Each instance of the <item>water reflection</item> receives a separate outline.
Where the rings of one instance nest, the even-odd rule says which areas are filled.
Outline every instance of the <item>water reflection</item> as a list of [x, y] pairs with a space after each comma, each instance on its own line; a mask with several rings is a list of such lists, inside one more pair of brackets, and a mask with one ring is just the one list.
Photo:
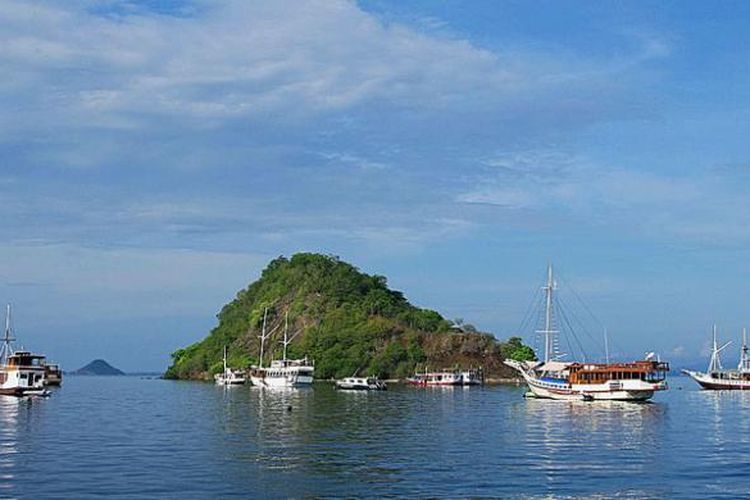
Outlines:
[[8, 493], [13, 490], [14, 470], [16, 466], [16, 457], [18, 453], [18, 435], [19, 405], [28, 403], [25, 400], [11, 396], [0, 396], [0, 490]]

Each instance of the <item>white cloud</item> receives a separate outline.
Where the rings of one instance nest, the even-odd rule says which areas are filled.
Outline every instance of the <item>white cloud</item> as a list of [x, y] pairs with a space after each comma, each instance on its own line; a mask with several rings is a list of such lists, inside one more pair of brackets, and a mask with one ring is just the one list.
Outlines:
[[531, 151], [503, 155], [483, 161], [491, 170], [473, 181], [473, 185], [455, 197], [458, 203], [491, 205], [555, 217], [564, 217], [582, 223], [608, 226], [619, 231], [646, 235], [659, 239], [664, 238], [706, 243], [741, 244], [750, 240], [750, 199], [728, 179], [710, 173], [662, 174], [653, 171], [627, 169], [592, 163], [584, 157], [544, 151], [536, 152]]

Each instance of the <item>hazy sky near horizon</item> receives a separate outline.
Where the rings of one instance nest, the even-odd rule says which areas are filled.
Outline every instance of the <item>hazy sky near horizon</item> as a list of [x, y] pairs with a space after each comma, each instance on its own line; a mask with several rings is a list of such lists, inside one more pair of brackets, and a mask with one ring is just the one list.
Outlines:
[[34, 1], [0, 1], [0, 201], [0, 299], [14, 303], [14, 325], [21, 344], [42, 351], [71, 369], [101, 356], [124, 370], [165, 369], [171, 351], [204, 337], [215, 323], [215, 314], [275, 256], [308, 250], [334, 254], [370, 273], [383, 274], [414, 303], [469, 322], [502, 338], [515, 333], [550, 260], [607, 327], [616, 347], [629, 356], [653, 349], [674, 360], [700, 356], [714, 321], [725, 338], [737, 338], [740, 327], [750, 324], [746, 303], [750, 273], [750, 162], [748, 142], [750, 75], [749, 2], [378, 1]]

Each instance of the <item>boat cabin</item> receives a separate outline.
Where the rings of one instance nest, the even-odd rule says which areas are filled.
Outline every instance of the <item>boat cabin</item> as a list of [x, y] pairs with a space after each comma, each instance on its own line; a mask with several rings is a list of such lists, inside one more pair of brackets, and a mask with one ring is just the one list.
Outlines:
[[607, 364], [583, 363], [573, 363], [568, 366], [569, 374], [569, 380], [571, 384], [598, 384], [613, 380], [640, 380], [651, 383], [656, 383], [664, 381], [669, 370], [669, 363], [658, 361], [643, 360], [629, 363], [611, 363]]
[[15, 367], [22, 368], [39, 367], [42, 371], [44, 368], [45, 355], [41, 355], [33, 354], [27, 351], [15, 351], [13, 354], [8, 356], [7, 359], [6, 367], [10, 368]]

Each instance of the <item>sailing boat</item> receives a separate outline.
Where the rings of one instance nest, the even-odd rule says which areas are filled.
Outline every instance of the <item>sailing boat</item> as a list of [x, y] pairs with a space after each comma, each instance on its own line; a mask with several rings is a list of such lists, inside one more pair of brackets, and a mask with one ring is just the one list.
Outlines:
[[11, 311], [9, 303], [6, 310], [6, 318], [5, 331], [0, 350], [0, 394], [17, 396], [34, 395], [49, 395], [48, 391], [44, 388], [45, 372], [44, 361], [46, 356], [34, 354], [28, 351], [14, 350], [11, 343], [15, 340], [11, 327]]
[[263, 367], [263, 362], [265, 342], [275, 330], [267, 331], [267, 322], [268, 308], [264, 312], [261, 335], [259, 336], [261, 344], [260, 348], [259, 365], [253, 367], [250, 376], [253, 385], [272, 388], [287, 388], [311, 385], [313, 381], [314, 365], [307, 357], [300, 359], [287, 359], [287, 347], [301, 330], [297, 332], [290, 338], [288, 334], [288, 311], [285, 316], [285, 323], [283, 345], [283, 354], [281, 360], [272, 360], [269, 367]]
[[515, 369], [522, 375], [530, 390], [530, 396], [563, 400], [605, 400], [642, 401], [650, 399], [656, 391], [667, 390], [666, 375], [669, 370], [668, 363], [653, 359], [655, 353], [648, 353], [646, 359], [627, 363], [600, 363], [559, 361], [564, 356], [557, 353], [559, 330], [555, 329], [554, 321], [555, 317], [553, 295], [556, 290], [552, 266], [548, 265], [547, 283], [542, 289], [545, 294], [544, 327], [536, 332], [544, 335], [544, 360], [537, 362], [524, 362], [507, 359], [505, 364]]
[[234, 370], [228, 367], [227, 362], [227, 347], [224, 345], [223, 356], [223, 371], [215, 375], [215, 382], [219, 385], [237, 385], [244, 384], [246, 380], [245, 377], [245, 372], [241, 370]]
[[713, 338], [712, 351], [707, 371], [706, 373], [695, 371], [681, 370], [689, 376], [705, 389], [718, 390], [750, 390], [750, 358], [748, 355], [748, 349], [746, 329], [743, 329], [743, 343], [740, 352], [740, 360], [736, 369], [723, 369], [720, 358], [720, 352], [731, 344], [730, 340], [719, 347], [717, 337], [717, 329], [714, 324], [713, 331]]

